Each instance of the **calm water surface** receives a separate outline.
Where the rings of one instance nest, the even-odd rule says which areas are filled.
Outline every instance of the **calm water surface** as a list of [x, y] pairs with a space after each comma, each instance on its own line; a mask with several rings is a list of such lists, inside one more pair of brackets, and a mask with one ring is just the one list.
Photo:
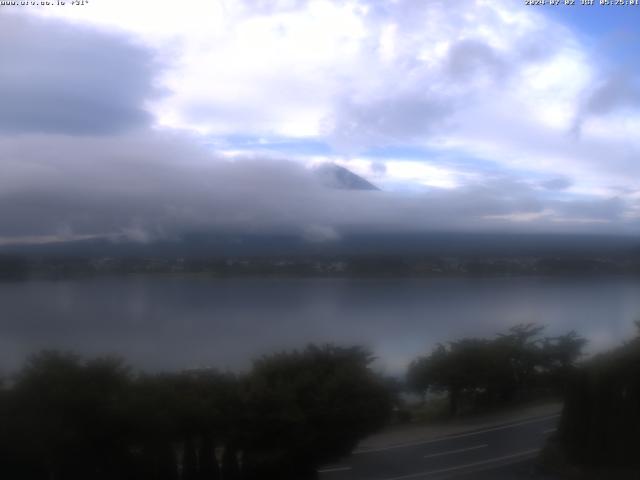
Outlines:
[[435, 343], [468, 335], [492, 335], [516, 323], [535, 322], [547, 325], [550, 335], [574, 329], [589, 338], [591, 350], [602, 349], [616, 344], [634, 334], [633, 321], [640, 318], [640, 278], [515, 278], [366, 279], [218, 279], [187, 277], [114, 277], [56, 281], [0, 282], [0, 371], [16, 369], [27, 354], [43, 348], [69, 349], [89, 355], [113, 353], [121, 355], [137, 367], [153, 370], [211, 366], [234, 369], [247, 368], [252, 358], [278, 349], [302, 346], [308, 342], [330, 342], [366, 345], [379, 357], [378, 366], [388, 373], [399, 373], [413, 357], [429, 350]]

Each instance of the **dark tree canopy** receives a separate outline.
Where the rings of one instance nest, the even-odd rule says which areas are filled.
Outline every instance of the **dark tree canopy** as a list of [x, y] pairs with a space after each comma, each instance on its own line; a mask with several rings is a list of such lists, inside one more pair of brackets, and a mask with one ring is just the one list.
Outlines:
[[637, 472], [640, 467], [640, 458], [638, 454], [638, 440], [640, 436], [640, 324], [638, 324], [638, 335], [624, 345], [609, 352], [598, 355], [585, 364], [569, 378], [564, 410], [561, 419], [557, 439], [571, 463], [593, 468], [631, 468], [636, 472], [636, 476], [627, 478], [637, 478]]
[[374, 375], [368, 367], [373, 358], [368, 352], [358, 347], [346, 348], [330, 346], [319, 347], [309, 346], [305, 350], [276, 354], [257, 360], [248, 379], [247, 392], [249, 423], [260, 426], [256, 430], [259, 434], [250, 439], [250, 451], [256, 456], [248, 461], [262, 464], [279, 478], [304, 478], [313, 474], [308, 468], [337, 458], [351, 451], [359, 439], [381, 427], [388, 418], [391, 407], [391, 396], [381, 379]]
[[447, 345], [439, 344], [429, 355], [418, 358], [411, 363], [407, 373], [407, 380], [410, 387], [417, 392], [423, 393], [427, 391], [444, 392], [449, 395], [451, 415], [458, 413], [462, 400], [475, 406], [481, 403], [492, 405], [507, 402], [525, 396], [538, 386], [559, 387], [559, 382], [568, 369], [572, 368], [579, 357], [586, 341], [573, 332], [557, 337], [542, 337], [543, 327], [530, 324], [516, 326], [492, 339], [476, 338], [467, 338], [451, 342]]
[[79, 480], [88, 478], [102, 480], [232, 480], [273, 478], [298, 480], [313, 478], [320, 463], [349, 453], [359, 439], [384, 424], [390, 412], [391, 397], [382, 380], [370, 370], [371, 356], [363, 349], [309, 346], [303, 351], [284, 352], [259, 359], [249, 374], [238, 376], [207, 369], [150, 375], [134, 374], [121, 360], [110, 358], [87, 360], [70, 353], [43, 352], [30, 358], [12, 382], [0, 388], [0, 467], [3, 476], [15, 480]]

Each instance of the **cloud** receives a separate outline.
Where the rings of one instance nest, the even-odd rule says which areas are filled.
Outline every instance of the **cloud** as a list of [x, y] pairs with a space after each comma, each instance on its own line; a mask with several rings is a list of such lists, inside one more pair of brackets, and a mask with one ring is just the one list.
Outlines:
[[540, 185], [544, 188], [548, 190], [557, 191], [565, 190], [569, 188], [573, 183], [569, 178], [563, 177], [557, 177], [551, 179], [540, 182]]
[[640, 107], [640, 84], [631, 72], [618, 72], [609, 75], [594, 88], [588, 91], [585, 99], [579, 109], [573, 128], [574, 134], [581, 135], [583, 124], [591, 118], [604, 116], [620, 110], [638, 110]]
[[303, 228], [303, 233], [302, 237], [307, 241], [313, 243], [321, 243], [334, 241], [339, 239], [340, 237], [339, 233], [333, 228], [329, 226], [323, 225], [309, 225]]
[[331, 138], [332, 144], [342, 152], [357, 152], [365, 147], [380, 146], [392, 144], [400, 144], [407, 141], [415, 141], [429, 133], [434, 128], [439, 128], [443, 126], [443, 119], [447, 117], [452, 110], [452, 106], [448, 101], [426, 91], [422, 96], [407, 94], [402, 94], [364, 103], [354, 103], [349, 100], [341, 103], [330, 117], [325, 120], [327, 133]]
[[476, 78], [478, 75], [487, 74], [493, 77], [502, 77], [506, 72], [507, 66], [504, 60], [490, 47], [486, 43], [479, 41], [470, 39], [466, 39], [459, 42], [452, 44], [449, 50], [447, 61], [447, 68], [448, 72], [453, 78], [465, 80], [472, 78]]
[[369, 165], [369, 169], [372, 174], [376, 176], [384, 176], [387, 172], [387, 167], [385, 163], [381, 161], [372, 161]]
[[7, 48], [0, 49], [0, 134], [45, 133], [61, 133], [73, 135], [110, 134], [148, 125], [153, 120], [144, 107], [144, 102], [154, 95], [153, 76], [157, 69], [151, 51], [134, 44], [123, 34], [106, 33], [61, 22], [9, 14], [0, 16], [0, 42]]
[[583, 219], [595, 221], [614, 221], [620, 218], [626, 210], [626, 206], [624, 201], [617, 197], [602, 199], [587, 199], [581, 200], [575, 199], [571, 201], [562, 203], [557, 206], [558, 212], [564, 217], [568, 219]]
[[[372, 11], [362, 18], [369, 35], [362, 41], [354, 64], [360, 66], [358, 70], [327, 72], [342, 77], [344, 84], [333, 98], [333, 106], [325, 118], [322, 132], [339, 151], [351, 154], [379, 146], [412, 144], [425, 146], [449, 143], [466, 123], [480, 121], [489, 126], [495, 121], [491, 113], [491, 103], [513, 105], [531, 95], [522, 89], [523, 79], [532, 70], [540, 70], [566, 54], [570, 39], [553, 50], [539, 48], [531, 39], [542, 34], [565, 33], [562, 28], [536, 15], [524, 16], [500, 3], [475, 2], [463, 14], [453, 12], [445, 2], [414, 3], [400, 1]], [[493, 137], [500, 144], [504, 135], [496, 128]], [[475, 110], [486, 113], [481, 120], [473, 118]], [[544, 93], [546, 102], [556, 93], [549, 91]], [[519, 116], [518, 110], [511, 109], [510, 116]]]
[[[151, 105], [157, 121], [165, 127], [186, 128], [217, 135], [235, 134], [326, 137], [341, 148], [353, 149], [396, 142], [424, 142], [450, 125], [446, 123], [449, 113], [482, 96], [484, 91], [503, 88], [498, 83], [529, 65], [538, 65], [563, 47], [556, 42], [554, 49], [540, 48], [536, 40], [543, 33], [562, 39], [568, 35], [555, 35], [557, 28], [537, 13], [511, 7], [508, 2], [473, 1], [463, 9], [453, 9], [444, 1], [419, 2], [404, 0], [389, 2], [327, 0], [266, 2], [259, 0], [240, 0], [232, 2], [211, 2], [196, 0], [186, 9], [174, 2], [140, 0], [133, 9], [129, 1], [113, 0], [107, 4], [96, 3], [82, 9], [48, 9], [45, 15], [61, 15], [74, 21], [128, 29], [147, 44], [171, 53], [174, 60], [157, 81], [171, 93]], [[145, 8], [154, 10], [154, 21], [149, 23]]]
[[[200, 229], [246, 232], [292, 232], [310, 240], [332, 240], [344, 230], [535, 230], [614, 231], [637, 228], [637, 185], [640, 117], [633, 113], [637, 100], [634, 80], [610, 77], [594, 89], [594, 80], [606, 78], [597, 59], [570, 29], [530, 9], [515, 8], [511, 2], [472, 1], [462, 9], [452, 9], [449, 1], [261, 1], [214, 2], [194, 0], [189, 9], [175, 2], [112, 0], [77, 9], [32, 9], [38, 14], [65, 20], [11, 15], [0, 17], [0, 40], [15, 47], [1, 50], [0, 93], [0, 236], [4, 238], [57, 238], [119, 236], [142, 242]], [[336, 161], [365, 176], [374, 175], [384, 192], [338, 192], [319, 185], [301, 163]], [[280, 144], [314, 142], [324, 149], [296, 156], [273, 144], [269, 155], [238, 153], [237, 138], [281, 139]], [[371, 149], [390, 146], [388, 151], [421, 150], [420, 158], [393, 157], [372, 164]], [[612, 114], [625, 117], [614, 131], [602, 127]], [[202, 145], [218, 138], [226, 151], [213, 152]], [[541, 48], [539, 38], [553, 38], [554, 48]], [[581, 137], [569, 135], [578, 118]]]
[[[0, 240], [54, 238], [58, 240], [101, 237], [146, 242], [160, 238], [171, 239], [192, 231], [247, 233], [290, 233], [311, 241], [336, 240], [341, 232], [363, 232], [380, 231], [407, 232], [443, 230], [473, 231], [494, 230], [563, 231], [567, 227], [557, 222], [563, 218], [593, 220], [605, 224], [608, 232], [631, 225], [623, 217], [628, 205], [619, 199], [600, 200], [588, 197], [575, 201], [570, 198], [551, 200], [533, 183], [505, 176], [481, 178], [456, 188], [433, 188], [418, 194], [407, 194], [378, 191], [354, 191], [325, 188], [312, 171], [292, 161], [255, 157], [226, 160], [197, 145], [193, 137], [164, 131], [115, 137], [23, 136], [0, 139], [0, 163], [4, 166], [0, 182]], [[525, 215], [526, 222], [509, 222], [505, 220], [514, 215]], [[581, 230], [592, 231], [601, 227], [586, 224]]]

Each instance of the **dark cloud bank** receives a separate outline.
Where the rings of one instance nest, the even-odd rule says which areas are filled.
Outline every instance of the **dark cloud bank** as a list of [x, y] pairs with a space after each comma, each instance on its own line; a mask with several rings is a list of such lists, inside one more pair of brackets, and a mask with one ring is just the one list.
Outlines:
[[[261, 158], [247, 158], [230, 161], [209, 153], [190, 137], [160, 131], [114, 137], [24, 136], [0, 139], [0, 163], [4, 166], [0, 184], [0, 235], [3, 239], [51, 236], [61, 239], [91, 235], [119, 237], [142, 242], [175, 237], [190, 231], [212, 231], [246, 233], [279, 233], [296, 234], [315, 240], [337, 239], [341, 232], [421, 232], [451, 230], [458, 231], [560, 231], [597, 232], [623, 231], [624, 201], [617, 199], [550, 200], [537, 185], [507, 177], [488, 178], [454, 189], [431, 189], [419, 194], [401, 194], [372, 190], [350, 190], [330, 188], [322, 178], [301, 165], [290, 161]], [[508, 217], [515, 214], [541, 216], [529, 221], [514, 221]], [[573, 219], [569, 224], [553, 221], [545, 212]]]
[[157, 66], [151, 52], [133, 44], [128, 38], [73, 25], [17, 15], [0, 15], [0, 93], [0, 133], [24, 134], [29, 133], [91, 134], [111, 134], [149, 125], [151, 117], [142, 107], [143, 101], [154, 91], [152, 81]]

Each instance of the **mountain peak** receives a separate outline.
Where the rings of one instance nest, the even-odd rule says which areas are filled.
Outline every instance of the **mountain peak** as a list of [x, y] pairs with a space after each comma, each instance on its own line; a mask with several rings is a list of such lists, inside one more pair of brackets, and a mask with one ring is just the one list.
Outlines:
[[379, 188], [348, 169], [334, 163], [327, 162], [318, 166], [313, 170], [323, 185], [329, 188], [348, 190], [379, 190]]

